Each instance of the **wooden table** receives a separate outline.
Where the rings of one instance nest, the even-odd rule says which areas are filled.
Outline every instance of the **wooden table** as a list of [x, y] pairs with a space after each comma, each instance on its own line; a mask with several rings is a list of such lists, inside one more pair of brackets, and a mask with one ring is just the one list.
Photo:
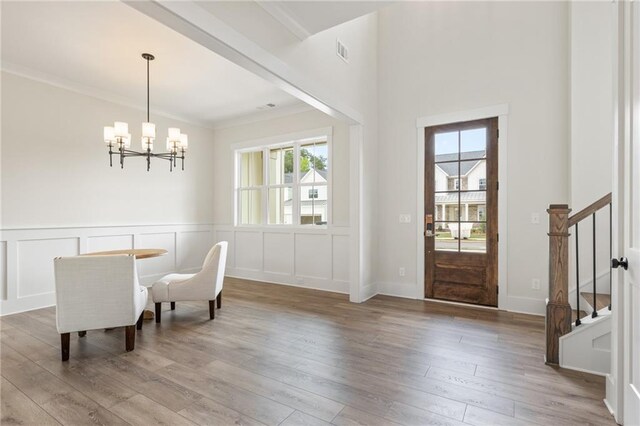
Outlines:
[[110, 255], [120, 255], [124, 254], [129, 255], [134, 255], [138, 259], [143, 259], [157, 257], [165, 255], [169, 252], [164, 249], [124, 249], [120, 250], [115, 250], [105, 251], [86, 253], [80, 256]]
[[[164, 249], [123, 249], [121, 250], [115, 250], [96, 252], [87, 253], [80, 255], [83, 256], [110, 255], [135, 255], [136, 260], [157, 257], [165, 255], [169, 252]], [[145, 310], [142, 317], [146, 320], [153, 319], [155, 315], [153, 311], [149, 310]]]

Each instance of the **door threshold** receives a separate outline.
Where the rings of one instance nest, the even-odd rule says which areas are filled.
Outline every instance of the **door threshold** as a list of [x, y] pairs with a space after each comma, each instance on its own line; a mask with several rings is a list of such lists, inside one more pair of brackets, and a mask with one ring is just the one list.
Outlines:
[[425, 298], [424, 301], [445, 304], [460, 306], [464, 307], [479, 308], [489, 310], [498, 311], [499, 309], [498, 307], [488, 306], [469, 303], [450, 301], [438, 299], [430, 298]]

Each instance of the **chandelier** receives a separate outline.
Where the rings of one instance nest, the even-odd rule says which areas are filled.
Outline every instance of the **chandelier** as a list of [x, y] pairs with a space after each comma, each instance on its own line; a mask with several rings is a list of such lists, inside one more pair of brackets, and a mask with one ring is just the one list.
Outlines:
[[166, 140], [166, 148], [168, 152], [152, 153], [156, 134], [155, 124], [150, 122], [149, 113], [149, 62], [156, 58], [151, 54], [143, 52], [142, 57], [147, 61], [147, 121], [142, 124], [142, 135], [141, 140], [143, 152], [130, 150], [131, 140], [131, 135], [128, 129], [128, 123], [124, 122], [115, 122], [113, 127], [109, 126], [104, 127], [104, 142], [108, 145], [110, 166], [113, 167], [113, 154], [119, 155], [121, 168], [124, 168], [124, 159], [127, 157], [146, 157], [147, 165], [147, 171], [150, 171], [151, 158], [159, 158], [169, 161], [171, 172], [177, 165], [177, 160], [180, 159], [183, 171], [184, 167], [185, 154], [188, 147], [188, 136], [181, 133], [179, 128], [168, 128], [168, 136]]

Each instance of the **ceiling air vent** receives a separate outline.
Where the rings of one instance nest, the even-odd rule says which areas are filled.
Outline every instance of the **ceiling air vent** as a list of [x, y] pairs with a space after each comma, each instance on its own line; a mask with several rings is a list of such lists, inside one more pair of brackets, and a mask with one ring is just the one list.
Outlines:
[[349, 54], [348, 49], [338, 38], [336, 41], [336, 52], [337, 54], [341, 59], [347, 63], [349, 62]]
[[264, 110], [274, 108], [276, 107], [276, 104], [270, 103], [260, 106], [258, 106], [257, 109], [262, 110]]

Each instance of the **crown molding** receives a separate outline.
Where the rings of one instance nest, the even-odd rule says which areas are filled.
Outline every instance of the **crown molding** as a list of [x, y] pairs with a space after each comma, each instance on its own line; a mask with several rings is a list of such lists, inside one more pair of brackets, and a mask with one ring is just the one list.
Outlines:
[[[142, 111], [146, 111], [146, 104], [134, 100], [130, 98], [119, 95], [90, 86], [81, 84], [61, 77], [35, 70], [31, 68], [5, 61], [0, 64], [0, 70], [7, 73], [67, 90], [104, 101]], [[214, 126], [211, 122], [207, 122], [178, 115], [162, 110], [152, 108], [151, 113], [175, 120], [202, 127], [213, 130]]]

